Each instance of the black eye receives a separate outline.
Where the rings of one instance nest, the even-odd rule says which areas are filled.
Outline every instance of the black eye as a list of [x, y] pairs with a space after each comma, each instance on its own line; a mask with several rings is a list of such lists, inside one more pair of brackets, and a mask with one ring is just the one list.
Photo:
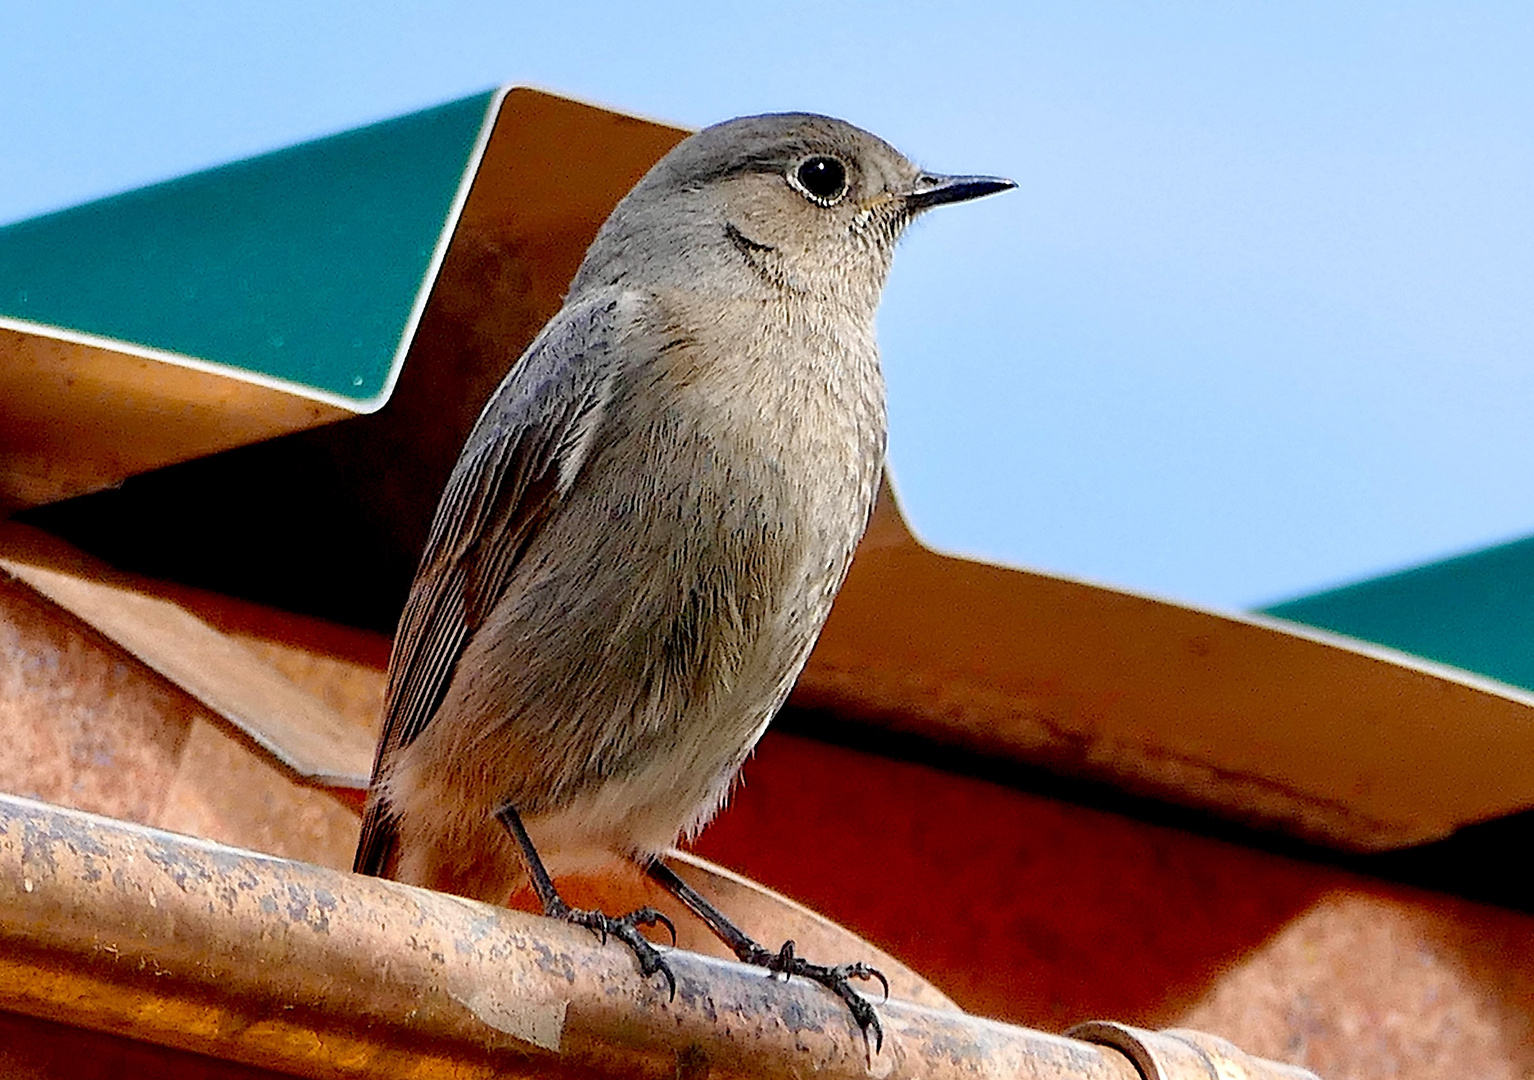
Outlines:
[[810, 197], [823, 205], [830, 205], [842, 197], [847, 191], [846, 169], [842, 162], [832, 156], [818, 155], [807, 158], [798, 165], [792, 174], [797, 186]]

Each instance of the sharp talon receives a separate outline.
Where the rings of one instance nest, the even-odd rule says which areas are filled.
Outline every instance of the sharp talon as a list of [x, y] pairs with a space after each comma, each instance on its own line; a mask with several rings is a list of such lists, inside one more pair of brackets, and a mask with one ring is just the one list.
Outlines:
[[889, 982], [882, 972], [877, 969], [860, 964], [861, 971], [857, 972], [859, 978], [867, 980], [875, 979], [881, 983], [883, 991], [883, 1000], [887, 1003], [889, 999], [890, 989]]
[[656, 909], [647, 907], [635, 911], [617, 921], [626, 923], [632, 926], [663, 926], [671, 936], [673, 946], [676, 946], [676, 933], [674, 925], [668, 917]]
[[772, 976], [787, 979], [797, 976], [816, 982], [842, 999], [863, 1035], [866, 1047], [870, 1047], [870, 1029], [873, 1033], [870, 1054], [882, 1051], [883, 1031], [873, 1005], [850, 985], [850, 979], [876, 980], [882, 985], [885, 1002], [889, 999], [890, 985], [883, 973], [870, 965], [860, 962], [831, 967], [809, 963], [797, 957], [795, 942], [787, 940], [775, 954], [748, 940], [737, 946], [737, 955], [745, 962], [764, 967]]
[[653, 861], [642, 865], [648, 874], [706, 922], [741, 962], [765, 969], [771, 977], [780, 976], [786, 980], [796, 976], [810, 979], [840, 998], [857, 1025], [872, 1064], [872, 1056], [883, 1049], [883, 1030], [874, 1005], [850, 985], [849, 977], [879, 980], [888, 1001], [890, 989], [889, 982], [881, 972], [862, 962], [834, 967], [809, 963], [797, 957], [795, 941], [788, 940], [775, 952], [768, 950], [737, 927], [662, 862]]
[[877, 1053], [882, 1047], [883, 1036], [881, 1024], [873, 1007], [844, 981], [838, 986], [832, 987], [847, 1005], [859, 1027], [867, 1048], [869, 1040], [869, 1031], [872, 1030], [874, 1037], [873, 1052]]
[[672, 947], [675, 947], [677, 940], [676, 931], [674, 925], [670, 919], [663, 914], [657, 911], [652, 911], [653, 919], [651, 925], [657, 924], [666, 928], [670, 935]]
[[566, 921], [589, 928], [605, 946], [610, 935], [626, 944], [634, 954], [641, 972], [646, 978], [659, 972], [666, 981], [670, 1000], [675, 1000], [677, 986], [675, 977], [668, 965], [655, 950], [655, 946], [640, 933], [637, 927], [643, 925], [663, 925], [671, 932], [674, 945], [676, 939], [674, 927], [666, 916], [651, 908], [643, 908], [619, 918], [609, 916], [602, 912], [567, 909], [562, 916]]
[[870, 1003], [851, 987], [846, 978], [847, 973], [862, 975], [859, 971], [849, 969], [865, 968], [870, 971], [875, 970], [861, 964], [823, 970], [825, 977], [816, 979], [841, 997], [856, 1021], [865, 1040], [865, 1048], [868, 1044], [868, 1033], [871, 1028], [874, 1033], [874, 1053], [882, 1050], [883, 1032], [876, 1011]]
[[668, 1000], [674, 1001], [676, 993], [676, 979], [668, 963], [656, 952], [651, 944], [630, 927], [632, 938], [622, 937], [634, 952], [639, 962], [642, 975], [648, 977], [657, 973], [663, 976], [668, 986]]

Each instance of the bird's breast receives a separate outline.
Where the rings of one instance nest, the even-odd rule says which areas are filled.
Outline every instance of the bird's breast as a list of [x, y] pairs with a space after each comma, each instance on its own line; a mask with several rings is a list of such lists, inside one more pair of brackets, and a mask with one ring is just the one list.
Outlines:
[[866, 511], [875, 491], [884, 456], [886, 421], [884, 387], [871, 320], [824, 303], [759, 302], [724, 305], [713, 317], [690, 328], [690, 346], [663, 358], [668, 384], [682, 388], [682, 407], [694, 411], [697, 423], [789, 484], [798, 505], [828, 525], [841, 516], [839, 508]]

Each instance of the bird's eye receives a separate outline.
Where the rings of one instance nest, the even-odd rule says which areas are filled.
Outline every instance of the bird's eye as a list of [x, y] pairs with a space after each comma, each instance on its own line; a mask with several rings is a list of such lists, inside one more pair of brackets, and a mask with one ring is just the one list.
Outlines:
[[831, 206], [847, 193], [846, 167], [838, 158], [825, 155], [815, 155], [801, 161], [789, 172], [789, 177], [794, 186], [813, 201], [825, 206]]

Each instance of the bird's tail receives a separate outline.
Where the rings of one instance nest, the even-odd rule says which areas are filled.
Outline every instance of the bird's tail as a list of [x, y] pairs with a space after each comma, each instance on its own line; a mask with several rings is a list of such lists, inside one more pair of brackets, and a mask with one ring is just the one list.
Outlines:
[[397, 824], [376, 784], [369, 793], [363, 814], [361, 831], [353, 865], [353, 872], [372, 876], [392, 877], [398, 838]]

